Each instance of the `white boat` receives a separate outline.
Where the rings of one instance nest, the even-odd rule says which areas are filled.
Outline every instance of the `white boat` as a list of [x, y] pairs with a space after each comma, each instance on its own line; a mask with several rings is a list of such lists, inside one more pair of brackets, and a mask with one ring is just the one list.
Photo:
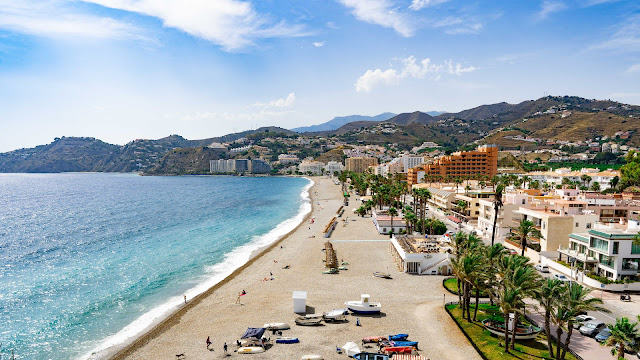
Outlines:
[[321, 360], [325, 359], [320, 355], [312, 354], [308, 355], [303, 355], [301, 358], [301, 360]]
[[[542, 329], [538, 327], [530, 326], [518, 325], [516, 328], [515, 340], [528, 340], [535, 339], [542, 330]], [[488, 319], [486, 319], [481, 322], [487, 330], [494, 335], [501, 337], [504, 337], [504, 323], [498, 322], [494, 322]], [[510, 330], [509, 335], [510, 337], [512, 333]]]
[[374, 303], [370, 302], [370, 295], [366, 294], [361, 294], [361, 301], [349, 301], [345, 302], [345, 304], [349, 310], [355, 313], [364, 314], [373, 314], [381, 312], [381, 303]]
[[242, 347], [238, 348], [237, 353], [242, 354], [248, 354], [261, 353], [265, 352], [265, 349], [261, 347], [255, 346], [251, 346], [253, 347]]
[[381, 278], [390, 279], [392, 279], [391, 275], [388, 273], [379, 272], [375, 272], [374, 271], [373, 276]]
[[290, 326], [286, 323], [268, 323], [262, 326], [268, 330], [285, 330], [290, 329]]
[[333, 309], [333, 310], [326, 312], [323, 313], [323, 318], [325, 322], [336, 321], [345, 321], [347, 317], [348, 313], [348, 309]]

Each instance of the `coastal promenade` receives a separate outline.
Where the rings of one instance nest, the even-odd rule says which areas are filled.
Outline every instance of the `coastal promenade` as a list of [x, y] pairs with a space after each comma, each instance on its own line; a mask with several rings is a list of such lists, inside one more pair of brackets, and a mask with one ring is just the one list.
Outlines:
[[[420, 354], [431, 359], [456, 359], [473, 360], [481, 359], [444, 310], [445, 293], [439, 276], [414, 276], [398, 272], [388, 251], [388, 237], [377, 234], [370, 217], [357, 217], [352, 210], [356, 205], [352, 199], [331, 238], [339, 260], [350, 263], [347, 270], [334, 275], [324, 275], [324, 241], [321, 232], [342, 204], [340, 187], [327, 178], [313, 178], [317, 182], [310, 190], [313, 207], [312, 213], [299, 227], [274, 246], [262, 253], [219, 285], [196, 299], [190, 300], [184, 308], [118, 354], [104, 356], [115, 359], [173, 359], [178, 354], [185, 354], [185, 359], [211, 359], [226, 358], [223, 352], [223, 343], [228, 343], [230, 357], [260, 359], [299, 359], [302, 354], [320, 354], [326, 359], [345, 359], [346, 355], [336, 353], [335, 348], [349, 341], [359, 344], [362, 337], [407, 332], [412, 341], [419, 341]], [[312, 327], [295, 326], [293, 308], [292, 291], [308, 291], [307, 312], [318, 314], [336, 308], [344, 308], [344, 301], [359, 300], [362, 293], [370, 293], [372, 301], [382, 302], [383, 314], [359, 317], [362, 326], [356, 326], [356, 316], [349, 316], [349, 322]], [[264, 323], [287, 322], [293, 329], [284, 331], [283, 336], [292, 336], [300, 338], [300, 344], [275, 344], [263, 354], [243, 355], [234, 352], [236, 342], [248, 327], [261, 327]], [[390, 271], [393, 280], [372, 277], [374, 271]], [[237, 296], [243, 289], [248, 293], [241, 298], [242, 304], [236, 304]], [[213, 351], [208, 350], [204, 341], [211, 336]], [[446, 301], [453, 301], [454, 297], [446, 292]]]

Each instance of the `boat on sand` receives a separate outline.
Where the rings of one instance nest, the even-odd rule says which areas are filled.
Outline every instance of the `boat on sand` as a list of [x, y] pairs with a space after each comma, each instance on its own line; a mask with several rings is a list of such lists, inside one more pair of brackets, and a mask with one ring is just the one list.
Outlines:
[[242, 347], [238, 348], [237, 353], [242, 354], [249, 354], [262, 353], [266, 350], [264, 348], [256, 346], [253, 346], [249, 347]]
[[366, 294], [361, 294], [361, 301], [350, 301], [344, 302], [347, 308], [354, 313], [365, 314], [373, 314], [380, 313], [381, 309], [381, 303], [374, 303], [370, 302], [370, 295]]
[[300, 317], [296, 317], [295, 322], [297, 325], [304, 326], [309, 326], [318, 325], [322, 322], [323, 318], [322, 316], [298, 316]]
[[333, 310], [326, 312], [323, 313], [322, 318], [323, 318], [325, 322], [344, 321], [346, 320], [348, 313], [348, 309], [333, 309]]
[[391, 274], [382, 272], [374, 272], [373, 275], [375, 277], [383, 278], [388, 279], [392, 279]]
[[367, 337], [364, 337], [362, 340], [363, 343], [379, 343], [387, 340], [387, 338], [383, 336], [371, 336]]
[[308, 355], [303, 355], [301, 358], [301, 360], [321, 360], [325, 359], [320, 355], [312, 354]]
[[276, 339], [276, 343], [287, 344], [299, 343], [299, 339], [295, 337], [279, 337]]
[[285, 330], [290, 329], [290, 326], [286, 323], [268, 323], [263, 325], [263, 327], [268, 330]]
[[357, 360], [388, 360], [390, 359], [388, 355], [384, 354], [373, 353], [363, 352], [364, 353], [360, 353], [353, 355], [353, 358]]

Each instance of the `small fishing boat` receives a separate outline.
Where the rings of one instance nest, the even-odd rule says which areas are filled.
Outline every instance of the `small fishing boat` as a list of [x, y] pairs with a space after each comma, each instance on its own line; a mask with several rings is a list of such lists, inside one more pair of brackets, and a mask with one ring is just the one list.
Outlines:
[[276, 343], [287, 344], [299, 343], [299, 339], [295, 337], [279, 337], [276, 339]]
[[345, 321], [347, 317], [348, 313], [348, 309], [333, 309], [333, 310], [326, 312], [323, 313], [322, 317], [325, 322]]
[[242, 354], [249, 354], [262, 353], [266, 350], [264, 348], [256, 346], [253, 346], [249, 347], [242, 347], [238, 348], [237, 353]]
[[368, 337], [364, 337], [362, 341], [365, 343], [379, 343], [387, 340], [387, 338], [382, 336], [372, 336]]
[[355, 313], [366, 314], [373, 314], [380, 313], [381, 309], [381, 303], [374, 303], [370, 302], [370, 295], [366, 294], [361, 294], [361, 301], [349, 301], [345, 302], [345, 304], [349, 310]]
[[322, 316], [298, 316], [300, 317], [296, 317], [295, 322], [297, 325], [303, 326], [307, 326], [318, 325], [322, 322], [323, 318]]
[[290, 326], [286, 323], [268, 323], [263, 325], [263, 327], [268, 330], [285, 330], [290, 329]]
[[409, 346], [392, 346], [383, 348], [383, 352], [387, 353], [388, 354], [397, 354], [395, 353], [402, 354], [412, 354], [414, 350], [414, 348]]
[[392, 279], [391, 274], [387, 273], [379, 272], [374, 272], [373, 275], [375, 277], [383, 278], [388, 279]]
[[388, 360], [390, 359], [388, 355], [384, 354], [373, 353], [363, 352], [364, 353], [360, 353], [353, 355], [353, 358], [357, 360]]
[[392, 341], [393, 346], [406, 346], [418, 348], [418, 342], [414, 341]]
[[400, 333], [402, 334], [389, 335], [389, 340], [392, 341], [403, 341], [407, 339], [409, 335], [408, 334], [404, 334]]
[[324, 274], [337, 274], [338, 272], [338, 270], [334, 268], [332, 268], [328, 270], [321, 272]]
[[[528, 340], [535, 339], [542, 330], [540, 327], [519, 325], [516, 327], [515, 340]], [[491, 333], [495, 335], [500, 337], [504, 337], [504, 323], [500, 322], [493, 321], [489, 319], [486, 319], [481, 322], [487, 330]]]
[[312, 354], [308, 354], [310, 355], [302, 355], [301, 360], [323, 360], [324, 358], [320, 355]]

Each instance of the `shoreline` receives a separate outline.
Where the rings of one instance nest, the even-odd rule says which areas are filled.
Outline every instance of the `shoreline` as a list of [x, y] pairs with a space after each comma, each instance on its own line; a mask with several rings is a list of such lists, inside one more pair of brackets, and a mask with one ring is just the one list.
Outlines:
[[[185, 304], [179, 304], [167, 309], [165, 313], [155, 319], [148, 325], [135, 334], [118, 343], [96, 351], [84, 355], [79, 359], [88, 360], [123, 359], [150, 340], [160, 335], [178, 321], [183, 314], [199, 304], [202, 300], [233, 279], [245, 269], [294, 233], [307, 221], [313, 213], [314, 208], [312, 190], [317, 182], [307, 176], [298, 176], [309, 180], [309, 184], [305, 185], [299, 196], [303, 197], [298, 214], [292, 218], [283, 221], [270, 231], [261, 236], [265, 236], [274, 231], [291, 219], [295, 219], [305, 211], [304, 206], [308, 202], [311, 206], [295, 227], [268, 244], [257, 248], [251, 251], [247, 260], [229, 274], [192, 298]], [[115, 336], [137, 321], [139, 317], [112, 336]], [[152, 312], [154, 308], [142, 316]], [[109, 339], [105, 338], [103, 342]]]

